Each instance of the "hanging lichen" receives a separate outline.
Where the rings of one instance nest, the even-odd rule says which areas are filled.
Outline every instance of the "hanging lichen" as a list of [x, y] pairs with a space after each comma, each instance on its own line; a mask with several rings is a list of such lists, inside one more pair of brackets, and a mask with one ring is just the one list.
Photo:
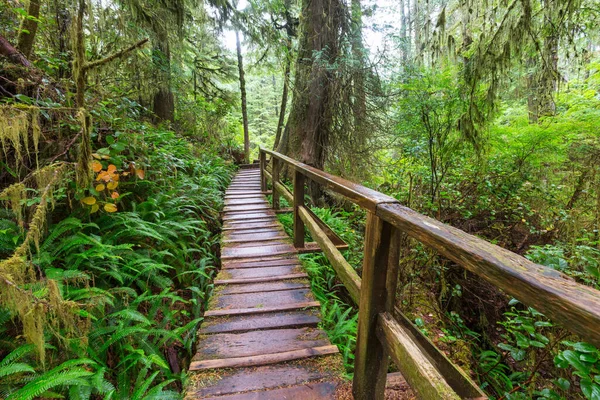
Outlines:
[[0, 107], [0, 141], [3, 151], [3, 158], [8, 159], [12, 149], [14, 155], [15, 167], [18, 168], [23, 156], [23, 151], [29, 157], [31, 157], [29, 145], [30, 141], [30, 133], [33, 144], [36, 157], [36, 165], [38, 165], [38, 156], [39, 142], [41, 135], [41, 130], [39, 120], [39, 110], [37, 107], [17, 108], [6, 106]]
[[[87, 329], [89, 321], [76, 319], [78, 307], [76, 303], [63, 300], [57, 281], [46, 280], [38, 276], [30, 261], [32, 246], [39, 251], [40, 243], [47, 219], [48, 209], [53, 197], [52, 193], [64, 180], [64, 176], [68, 169], [68, 164], [60, 163], [45, 167], [32, 174], [30, 178], [35, 178], [40, 195], [40, 200], [28, 224], [28, 229], [23, 241], [17, 248], [12, 256], [0, 262], [0, 304], [16, 315], [23, 325], [23, 336], [36, 347], [41, 361], [44, 362], [44, 329], [49, 329], [58, 339], [63, 339], [63, 334], [74, 335], [78, 330]], [[8, 188], [0, 193], [0, 198], [6, 198], [14, 209], [16, 203], [21, 207], [26, 188], [22, 182]], [[34, 291], [27, 286], [33, 283], [44, 286], [46, 291], [40, 290]], [[22, 213], [20, 218], [24, 219]]]
[[23, 205], [26, 199], [26, 189], [25, 185], [21, 183], [17, 183], [8, 187], [0, 193], [0, 200], [4, 200], [9, 203], [15, 217], [20, 227], [23, 228], [24, 224], [23, 211]]

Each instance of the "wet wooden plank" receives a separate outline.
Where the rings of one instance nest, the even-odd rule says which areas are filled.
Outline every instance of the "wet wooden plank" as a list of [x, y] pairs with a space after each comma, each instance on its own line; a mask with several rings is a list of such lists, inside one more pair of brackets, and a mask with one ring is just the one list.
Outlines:
[[234, 224], [232, 223], [228, 224], [224, 224], [222, 230], [225, 231], [236, 230], [234, 231], [251, 230], [263, 229], [272, 228], [279, 228], [281, 225], [277, 222], [276, 218], [271, 218], [271, 219], [255, 221], [250, 221], [243, 224]]
[[293, 400], [297, 399], [308, 400], [332, 400], [336, 399], [336, 394], [338, 383], [332, 382], [318, 382], [281, 388], [244, 393], [240, 393], [218, 397], [212, 399], [227, 400]]
[[272, 232], [258, 233], [243, 235], [232, 235], [226, 236], [222, 239], [222, 243], [225, 244], [245, 243], [260, 242], [269, 240], [286, 239], [290, 238], [282, 231], [274, 231]]
[[320, 303], [317, 301], [313, 301], [311, 302], [306, 302], [291, 304], [280, 305], [273, 307], [254, 308], [238, 309], [210, 310], [205, 312], [204, 317], [228, 316], [254, 314], [268, 313], [272, 312], [293, 310], [306, 309], [316, 307], [320, 307]]
[[[320, 345], [322, 346], [306, 347], [298, 349], [278, 352], [236, 357], [226, 357], [219, 359], [211, 359], [200, 361], [195, 361], [190, 364], [189, 371], [222, 368], [235, 368], [259, 366], [280, 363], [317, 356], [335, 354], [339, 352], [337, 346], [333, 345]], [[269, 332], [267, 331], [255, 331], [254, 333]], [[278, 339], [275, 337], [271, 336], [274, 341]], [[272, 348], [277, 346], [272, 343]], [[216, 334], [215, 337], [223, 334]], [[307, 340], [305, 343], [311, 342]]]
[[239, 284], [229, 285], [220, 289], [219, 294], [234, 294], [245, 293], [266, 292], [270, 292], [286, 290], [309, 288], [310, 286], [307, 279], [296, 282], [282, 281], [245, 284]]
[[254, 391], [262, 389], [267, 389], [285, 386], [304, 384], [332, 377], [327, 371], [322, 371], [316, 366], [310, 364], [308, 365], [274, 365], [223, 371], [217, 378], [211, 377], [210, 385], [200, 382], [200, 389], [194, 393], [197, 398], [209, 398], [213, 396], [220, 396], [237, 393]]
[[300, 266], [300, 261], [295, 257], [291, 258], [279, 258], [271, 260], [263, 261], [255, 261], [241, 262], [231, 261], [223, 263], [222, 268], [225, 269], [250, 268], [269, 267], [274, 267], [288, 265], [295, 265]]
[[241, 258], [269, 256], [290, 253], [295, 253], [295, 248], [289, 244], [279, 244], [275, 245], [252, 247], [226, 247], [222, 249], [222, 253], [221, 255], [222, 259]]
[[269, 217], [275, 217], [276, 214], [271, 210], [267, 210], [263, 211], [247, 212], [238, 214], [234, 213], [228, 213], [223, 216], [223, 221], [232, 221], [247, 220], [264, 218]]
[[243, 247], [265, 246], [276, 245], [280, 245], [291, 244], [291, 239], [286, 237], [282, 238], [277, 238], [269, 239], [258, 241], [254, 241], [238, 242], [230, 243], [230, 245], [238, 247], [238, 248]]
[[228, 269], [219, 273], [216, 279], [235, 279], [250, 278], [271, 277], [285, 275], [295, 274], [304, 272], [299, 265], [286, 265], [282, 266], [272, 266], [266, 267], [246, 268]]
[[297, 273], [295, 274], [284, 275], [272, 276], [268, 276], [260, 277], [231, 279], [217, 280], [214, 281], [214, 285], [224, 285], [237, 284], [252, 283], [269, 282], [285, 280], [306, 278], [309, 276], [305, 273]]
[[199, 334], [227, 333], [240, 332], [269, 329], [286, 328], [313, 327], [317, 325], [320, 321], [318, 314], [313, 311], [307, 310], [300, 310], [301, 311], [267, 313], [265, 314], [245, 315], [222, 318], [213, 318], [204, 323], [202, 329], [200, 329]]
[[244, 212], [260, 210], [266, 210], [270, 208], [267, 202], [262, 203], [245, 204], [233, 205], [226, 205], [223, 210], [223, 213], [240, 212]]
[[206, 360], [212, 360], [237, 357], [246, 357], [250, 356], [276, 353], [329, 345], [326, 333], [318, 329], [306, 328], [298, 328], [296, 329], [277, 329], [262, 331], [253, 331], [242, 333], [229, 334], [230, 333], [207, 335], [200, 338], [197, 345], [198, 351], [194, 357], [194, 361], [199, 359]]
[[282, 304], [289, 304], [310, 301], [314, 300], [310, 289], [305, 288], [303, 289], [295, 289], [272, 292], [259, 292], [232, 294], [222, 294], [220, 293], [211, 299], [211, 308], [215, 309], [232, 308], [271, 307]]
[[257, 198], [240, 198], [226, 199], [224, 203], [226, 207], [227, 206], [237, 205], [256, 204], [264, 204], [269, 205], [268, 201], [263, 198], [259, 197], [255, 197]]

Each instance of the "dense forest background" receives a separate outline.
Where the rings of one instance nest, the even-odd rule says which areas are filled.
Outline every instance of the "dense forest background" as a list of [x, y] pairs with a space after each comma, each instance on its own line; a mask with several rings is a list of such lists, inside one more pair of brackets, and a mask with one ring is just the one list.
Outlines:
[[[253, 0], [239, 3], [222, 0], [0, 0], [0, 199], [6, 207], [0, 210], [0, 398], [141, 399], [182, 397], [196, 334], [218, 265], [219, 219], [223, 192], [237, 164], [254, 160], [261, 145], [398, 198], [405, 205], [569, 275], [578, 282], [600, 289], [600, 140], [600, 3], [596, 0], [400, 0], [396, 2], [321, 0]], [[600, 350], [570, 334], [567, 330], [415, 242], [403, 245], [398, 296], [402, 310], [494, 399], [600, 399]], [[302, 255], [316, 296], [323, 304], [324, 328], [343, 353], [348, 375], [352, 375], [357, 313], [323, 254]], [[308, 191], [316, 213], [351, 245], [345, 256], [360, 273], [364, 212], [312, 185]], [[282, 222], [290, 227], [290, 215], [281, 215]]]

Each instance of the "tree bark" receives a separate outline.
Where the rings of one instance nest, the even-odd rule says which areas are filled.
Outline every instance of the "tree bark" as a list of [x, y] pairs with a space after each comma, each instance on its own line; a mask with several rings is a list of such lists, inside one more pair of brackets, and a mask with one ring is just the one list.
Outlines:
[[[281, 135], [284, 127], [285, 116], [287, 107], [288, 94], [289, 86], [289, 79], [291, 67], [291, 61], [289, 57], [289, 54], [286, 54], [286, 62], [284, 74], [282, 95], [280, 108], [279, 113], [279, 117], [274, 145], [274, 149], [277, 149], [279, 145], [281, 139]], [[290, 49], [288, 45], [288, 53]]]
[[405, 7], [405, 0], [400, 0], [401, 30], [400, 28], [401, 33], [402, 51], [402, 59], [403, 65], [407, 64], [409, 54], [410, 42], [407, 35], [407, 17]]
[[158, 40], [155, 49], [155, 66], [158, 72], [158, 91], [155, 93], [153, 101], [153, 111], [156, 116], [158, 121], [167, 121], [174, 122], [174, 113], [175, 109], [174, 96], [171, 87], [170, 47], [168, 42], [168, 38], [164, 37]]
[[248, 165], [250, 162], [250, 149], [249, 136], [248, 125], [247, 106], [246, 95], [245, 78], [243, 64], [243, 58], [241, 50], [241, 45], [239, 37], [239, 33], [236, 29], [236, 45], [238, 65], [239, 76], [241, 97], [241, 103], [243, 124], [244, 136], [244, 144], [245, 160]]
[[[316, 168], [324, 169], [327, 149], [333, 125], [333, 111], [331, 95], [334, 77], [328, 66], [335, 63], [339, 54], [339, 35], [343, 18], [344, 5], [337, 0], [302, 0], [301, 32], [298, 57], [296, 62], [295, 87], [291, 111], [279, 148], [288, 155]], [[319, 186], [311, 182], [309, 192], [314, 201], [321, 196]]]
[[38, 26], [39, 14], [41, 4], [41, 0], [30, 0], [28, 10], [28, 16], [22, 22], [19, 32], [17, 42], [17, 47], [22, 54], [27, 58], [29, 58], [33, 47]]

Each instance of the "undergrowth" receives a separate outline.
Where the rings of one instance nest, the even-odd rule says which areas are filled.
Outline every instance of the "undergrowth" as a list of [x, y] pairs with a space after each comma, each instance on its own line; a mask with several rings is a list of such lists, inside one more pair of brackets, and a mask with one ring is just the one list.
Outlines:
[[[81, 328], [74, 337], [45, 329], [45, 364], [41, 363], [34, 345], [27, 343], [21, 332], [27, 329], [6, 309], [0, 309], [0, 398], [24, 400], [38, 398], [103, 399], [178, 399], [186, 378], [184, 368], [191, 358], [196, 331], [212, 286], [211, 282], [217, 266], [218, 235], [218, 212], [222, 207], [222, 193], [229, 181], [234, 169], [214, 152], [180, 137], [172, 131], [127, 119], [102, 135], [94, 134], [97, 186], [85, 194], [70, 181], [53, 196], [56, 204], [49, 223], [47, 234], [38, 251], [33, 250], [31, 262], [41, 280], [55, 280], [63, 298], [78, 304], [77, 317], [88, 321], [89, 329]], [[0, 212], [0, 256], [7, 258], [24, 239], [11, 211]], [[34, 284], [27, 288], [42, 299], [45, 288]], [[37, 193], [28, 202], [35, 203]], [[101, 177], [110, 173], [105, 183]], [[94, 207], [101, 203], [113, 206]]]

